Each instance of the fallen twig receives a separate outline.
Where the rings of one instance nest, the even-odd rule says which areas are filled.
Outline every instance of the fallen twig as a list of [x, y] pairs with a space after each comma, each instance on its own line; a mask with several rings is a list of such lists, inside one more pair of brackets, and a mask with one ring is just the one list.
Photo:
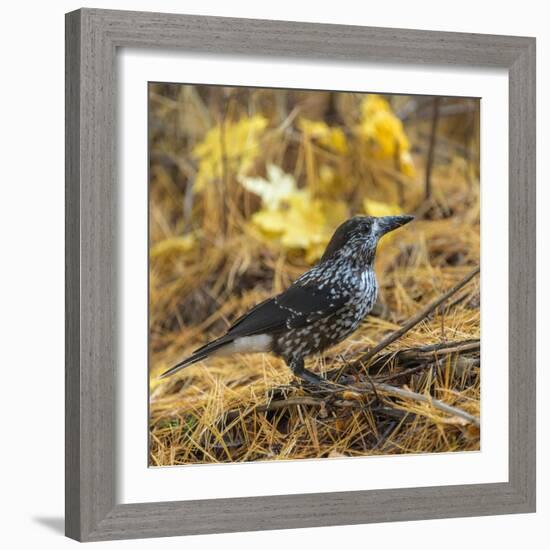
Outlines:
[[319, 406], [326, 402], [324, 399], [314, 397], [310, 396], [297, 396], [291, 397], [281, 400], [275, 400], [265, 405], [258, 406], [256, 409], [259, 412], [266, 412], [288, 407], [290, 406], [307, 405]]
[[401, 328], [392, 333], [358, 360], [357, 363], [367, 363], [370, 359], [414, 327], [437, 308], [441, 304], [463, 287], [480, 272], [480, 268], [478, 267], [472, 271], [458, 283], [407, 321]]
[[[380, 367], [376, 374], [379, 374], [390, 362], [393, 367], [410, 365], [414, 367], [416, 362], [428, 359], [432, 359], [454, 354], [462, 354], [479, 353], [480, 347], [480, 339], [470, 340], [443, 342], [422, 346], [407, 348], [390, 352], [379, 356], [370, 366], [371, 370]], [[358, 366], [363, 359], [349, 363], [341, 354], [339, 356], [344, 364], [340, 367], [328, 370], [326, 374], [327, 379], [337, 382], [340, 376], [347, 370], [353, 370], [353, 368]]]
[[[418, 372], [432, 368], [437, 367], [441, 364], [438, 357], [435, 361], [429, 361], [418, 363], [422, 356], [414, 356], [412, 360], [399, 371], [385, 376], [381, 381], [386, 382], [405, 376], [411, 377], [410, 376]], [[479, 365], [479, 359], [470, 358], [459, 356], [454, 364], [454, 367], [456, 371], [462, 373], [466, 370]]]
[[428, 363], [421, 364], [411, 368], [407, 368], [395, 373], [386, 376], [382, 378], [382, 382], [387, 382], [405, 376], [410, 376], [415, 373], [429, 369], [437, 366], [437, 362], [426, 362]]
[[[446, 413], [461, 418], [467, 422], [479, 427], [480, 422], [478, 418], [456, 407], [447, 404], [434, 398], [410, 390], [389, 385], [390, 384], [379, 382], [374, 382], [370, 380], [369, 387], [345, 386], [345, 390], [358, 393], [377, 392], [384, 392], [405, 399], [410, 399], [430, 404], [434, 407]], [[328, 395], [324, 399], [310, 396], [296, 396], [281, 400], [274, 401], [256, 408], [258, 412], [266, 412], [289, 407], [302, 405], [319, 406], [323, 407], [327, 405], [327, 400], [330, 395], [342, 391], [342, 387], [338, 386], [332, 389], [326, 388], [325, 391]], [[360, 402], [345, 400], [335, 400], [330, 403], [335, 406], [359, 408], [363, 406]]]
[[[478, 418], [456, 407], [444, 403], [431, 397], [407, 389], [395, 387], [385, 383], [372, 381], [372, 388], [352, 386], [348, 386], [346, 389], [351, 392], [364, 393], [371, 391], [375, 388], [379, 392], [383, 392], [406, 399], [410, 399], [430, 404], [435, 408], [452, 415], [457, 416], [478, 427], [480, 426], [480, 422]], [[341, 391], [338, 387], [333, 390], [326, 390], [333, 393]]]
[[424, 354], [435, 352], [438, 354], [448, 354], [475, 351], [479, 351], [480, 347], [480, 339], [474, 339], [472, 340], [442, 342], [434, 344], [409, 348], [403, 350], [399, 350], [398, 353], [401, 356]]
[[376, 385], [379, 390], [406, 399], [410, 399], [430, 404], [435, 408], [452, 415], [457, 416], [478, 427], [480, 426], [480, 419], [456, 407], [448, 405], [443, 402], [428, 396], [405, 389], [392, 386], [385, 383], [377, 383]]

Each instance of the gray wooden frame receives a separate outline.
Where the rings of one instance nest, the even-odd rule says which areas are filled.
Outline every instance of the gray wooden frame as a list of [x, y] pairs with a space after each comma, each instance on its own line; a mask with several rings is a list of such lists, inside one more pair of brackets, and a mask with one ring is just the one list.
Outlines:
[[[403, 520], [535, 512], [535, 38], [392, 29], [135, 12], [83, 9], [66, 15], [66, 447], [66, 535], [84, 541], [336, 525]], [[115, 55], [119, 47], [166, 48], [208, 53], [358, 61], [399, 62], [506, 68], [509, 72], [509, 225], [510, 229], [509, 284], [509, 481], [504, 483], [171, 502], [123, 504], [115, 503], [115, 383], [117, 348], [116, 319], [116, 204], [117, 188], [115, 158]]]

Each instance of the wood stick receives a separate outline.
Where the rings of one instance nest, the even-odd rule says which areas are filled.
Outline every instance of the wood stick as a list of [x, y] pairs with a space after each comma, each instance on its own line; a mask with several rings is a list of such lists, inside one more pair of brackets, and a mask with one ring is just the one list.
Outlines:
[[473, 278], [480, 273], [480, 268], [478, 267], [472, 271], [458, 283], [407, 321], [401, 328], [392, 333], [364, 355], [357, 362], [362, 363], [366, 363], [373, 357], [407, 332], [419, 323], [432, 312], [441, 304], [467, 284]]
[[[409, 377], [413, 374], [432, 368], [437, 368], [440, 364], [439, 360], [434, 362], [427, 362], [419, 364], [413, 363], [416, 366], [406, 366], [401, 370], [389, 375], [384, 376], [378, 381], [386, 382], [405, 376]], [[461, 375], [468, 369], [468, 370], [479, 366], [479, 359], [472, 359], [463, 357], [459, 357], [454, 365], [455, 371]]]
[[414, 367], [404, 369], [400, 371], [384, 377], [382, 379], [383, 382], [387, 382], [405, 376], [411, 376], [411, 375], [421, 371], [426, 370], [430, 368], [437, 367], [438, 364], [434, 362], [426, 362], [428, 363], [421, 364]]
[[[400, 388], [385, 383], [377, 382], [373, 382], [373, 386], [380, 392], [384, 392], [404, 399], [410, 399], [430, 404], [435, 408], [452, 415], [457, 416], [478, 427], [480, 426], [480, 422], [478, 418], [456, 407], [449, 405], [430, 396], [423, 395], [408, 389]], [[365, 393], [373, 390], [367, 387], [347, 386], [345, 390], [358, 393]], [[336, 388], [333, 390], [329, 390], [332, 394], [342, 390]]]
[[262, 412], [271, 411], [283, 408], [290, 406], [307, 405], [319, 406], [326, 401], [322, 399], [309, 396], [296, 396], [294, 397], [290, 397], [286, 399], [280, 400], [275, 400], [265, 405], [258, 406], [256, 409], [258, 412]]
[[459, 355], [471, 353], [479, 353], [480, 347], [479, 341], [472, 342], [467, 340], [466, 342], [445, 343], [445, 345], [440, 346], [436, 344], [432, 346], [426, 346], [423, 348], [408, 348], [380, 355], [374, 362], [370, 364], [370, 368], [380, 367], [377, 374], [381, 372], [385, 366], [391, 363], [394, 366], [406, 366], [411, 363], [414, 364], [420, 361], [439, 359], [443, 359], [445, 356], [455, 354]]
[[480, 339], [469, 339], [471, 340], [453, 341], [448, 341], [405, 349], [398, 352], [401, 355], [408, 355], [409, 353], [412, 355], [417, 353], [422, 354], [432, 352], [438, 352], [444, 354], [449, 353], [475, 351], [479, 350], [480, 346]]
[[[478, 338], [474, 340], [453, 341], [443, 342], [422, 346], [407, 348], [385, 354], [381, 354], [369, 367], [372, 368], [381, 367], [377, 373], [378, 375], [390, 361], [393, 366], [402, 366], [429, 358], [440, 357], [452, 354], [466, 354], [479, 352], [480, 348], [480, 342]], [[345, 372], [348, 367], [356, 367], [360, 360], [352, 363], [347, 362], [340, 354], [339, 356], [344, 364], [342, 366], [328, 370], [326, 376], [328, 380], [337, 381], [339, 375]]]
[[[480, 419], [456, 407], [447, 404], [434, 398], [424, 395], [402, 388], [395, 387], [385, 383], [377, 383], [373, 382], [373, 386], [379, 391], [405, 399], [409, 399], [427, 403], [445, 413], [461, 418], [467, 422], [479, 427], [480, 425]], [[309, 396], [297, 396], [281, 400], [273, 401], [268, 404], [260, 406], [255, 409], [259, 412], [266, 412], [300, 405], [321, 406], [326, 405], [326, 399], [317, 398]], [[341, 400], [337, 400], [331, 403], [336, 406], [358, 408], [364, 406], [356, 401]], [[364, 393], [372, 390], [372, 388], [352, 387], [351, 386], [347, 389], [359, 393]], [[342, 389], [334, 389], [331, 394]]]
[[452, 415], [457, 416], [474, 425], [480, 428], [480, 419], [456, 407], [450, 406], [439, 400], [402, 388], [395, 387], [384, 383], [376, 383], [377, 388], [381, 391], [385, 392], [404, 399], [410, 399], [430, 404], [435, 408]]

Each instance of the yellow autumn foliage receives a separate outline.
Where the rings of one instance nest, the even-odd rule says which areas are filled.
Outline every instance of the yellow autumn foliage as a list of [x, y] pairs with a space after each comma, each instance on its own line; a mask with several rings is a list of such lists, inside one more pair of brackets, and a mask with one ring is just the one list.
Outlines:
[[335, 228], [349, 216], [348, 208], [344, 201], [317, 198], [312, 196], [309, 190], [298, 189], [294, 177], [289, 174], [285, 174], [281, 168], [271, 164], [267, 168], [268, 178], [240, 178], [241, 185], [262, 198], [262, 208], [252, 216], [252, 223], [260, 230], [260, 234], [269, 242], [275, 240], [287, 249], [299, 249], [305, 252], [306, 260], [311, 263], [319, 259]]
[[268, 119], [261, 115], [255, 115], [251, 117], [242, 117], [236, 122], [226, 122], [222, 125], [218, 124], [209, 130], [202, 141], [193, 149], [192, 154], [199, 162], [198, 172], [194, 184], [194, 189], [199, 192], [210, 182], [217, 179], [221, 179], [225, 162], [229, 173], [241, 175], [247, 172], [260, 152], [259, 142], [268, 124]]
[[323, 121], [315, 121], [304, 118], [300, 118], [298, 125], [299, 129], [303, 132], [306, 137], [315, 141], [322, 146], [339, 154], [348, 154], [348, 145], [346, 137], [342, 129], [338, 127], [330, 127]]
[[398, 159], [400, 171], [409, 176], [414, 176], [414, 166], [410, 152], [410, 143], [405, 132], [402, 122], [393, 112], [387, 100], [375, 94], [370, 94], [361, 101], [361, 120], [356, 129], [357, 136], [364, 141], [367, 154], [376, 160], [393, 159]]
[[266, 170], [268, 178], [239, 176], [239, 181], [244, 188], [253, 193], [261, 197], [263, 206], [269, 210], [275, 210], [280, 207], [281, 202], [297, 192], [296, 182], [294, 178], [291, 174], [287, 174], [279, 167], [273, 164], [268, 164]]
[[317, 190], [320, 195], [332, 198], [339, 198], [346, 195], [344, 194], [354, 185], [342, 173], [332, 166], [323, 163], [319, 168], [317, 184]]

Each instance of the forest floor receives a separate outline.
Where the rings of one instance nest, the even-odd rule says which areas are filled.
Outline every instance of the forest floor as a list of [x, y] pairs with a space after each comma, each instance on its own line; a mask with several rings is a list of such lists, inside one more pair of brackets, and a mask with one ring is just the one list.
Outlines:
[[[366, 163], [349, 114], [363, 100], [353, 97], [332, 106], [306, 95], [287, 99], [282, 113], [276, 99], [260, 94], [244, 97], [238, 89], [222, 97], [193, 87], [156, 85], [150, 89], [151, 150], [150, 217], [150, 466], [442, 452], [475, 451], [480, 449], [480, 281], [479, 277], [480, 203], [477, 125], [479, 114], [467, 100], [452, 103], [457, 114], [441, 102], [435, 139], [431, 99], [401, 98], [392, 103], [392, 113], [400, 111], [414, 172], [374, 157]], [[323, 207], [335, 212], [344, 207], [345, 218], [356, 213], [382, 215], [385, 210], [415, 214], [416, 220], [380, 242], [375, 265], [380, 287], [377, 306], [353, 335], [321, 356], [309, 359], [307, 367], [335, 383], [322, 389], [301, 385], [281, 360], [269, 354], [212, 357], [163, 380], [159, 375], [209, 340], [222, 334], [237, 317], [260, 301], [281, 291], [316, 261], [336, 223], [326, 212], [319, 240], [310, 242], [301, 238], [318, 227], [306, 226], [284, 235], [279, 223], [311, 224]], [[237, 122], [245, 111], [252, 121], [250, 104], [265, 117], [261, 143], [250, 160], [222, 143], [224, 136], [238, 136]], [[308, 199], [297, 206], [292, 196], [277, 214], [260, 183], [243, 179], [231, 162], [247, 163], [246, 173], [263, 175], [269, 165], [279, 166], [268, 183], [295, 185], [295, 199]], [[215, 128], [221, 141], [217, 172], [210, 170], [200, 149]], [[304, 117], [330, 121], [330, 142], [323, 139], [298, 122]], [[418, 322], [374, 354], [371, 350], [413, 320]], [[314, 206], [320, 210], [299, 216], [290, 209]], [[416, 100], [414, 116], [406, 115], [408, 102]], [[334, 129], [342, 129], [346, 147]], [[435, 302], [457, 286], [440, 304]], [[426, 195], [426, 181], [434, 188]]]

